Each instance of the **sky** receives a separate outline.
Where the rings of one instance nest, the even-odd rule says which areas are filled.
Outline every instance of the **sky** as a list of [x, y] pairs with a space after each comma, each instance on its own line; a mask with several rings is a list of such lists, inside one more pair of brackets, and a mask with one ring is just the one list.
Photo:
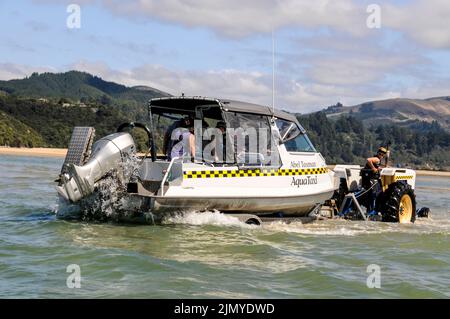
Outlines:
[[[23, 78], [34, 72], [64, 72], [70, 70], [86, 71], [102, 78], [129, 86], [146, 85], [177, 95], [181, 94], [236, 99], [268, 105], [272, 105], [272, 38], [275, 44], [275, 107], [304, 114], [340, 102], [348, 106], [372, 100], [401, 97], [408, 98], [425, 98], [450, 95], [450, 0], [399, 0], [395, 1], [335, 0], [170, 0], [163, 1], [153, 0], [0, 0], [0, 80]], [[78, 21], [74, 11], [68, 9], [69, 4], [76, 4], [80, 8]], [[73, 22], [80, 21], [78, 28]]]

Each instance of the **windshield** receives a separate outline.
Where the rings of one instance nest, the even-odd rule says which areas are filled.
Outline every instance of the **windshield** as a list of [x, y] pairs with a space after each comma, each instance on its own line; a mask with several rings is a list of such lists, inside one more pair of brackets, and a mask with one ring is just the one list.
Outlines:
[[281, 139], [286, 148], [287, 151], [292, 152], [316, 152], [314, 147], [306, 134], [307, 133], [302, 132], [296, 123], [278, 119], [277, 118], [276, 122], [278, 129], [280, 133]]

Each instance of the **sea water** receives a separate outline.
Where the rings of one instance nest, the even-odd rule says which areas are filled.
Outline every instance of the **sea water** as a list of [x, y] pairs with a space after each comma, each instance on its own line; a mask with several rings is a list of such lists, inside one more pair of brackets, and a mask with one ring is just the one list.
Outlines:
[[[215, 212], [202, 213], [188, 212], [183, 216], [174, 217], [157, 226], [118, 225], [113, 223], [74, 222], [56, 219], [57, 200], [54, 181], [62, 165], [63, 159], [6, 156], [0, 156], [0, 298], [222, 298], [450, 298], [450, 178], [418, 176], [416, 191], [418, 206], [431, 207], [432, 219], [419, 219], [413, 224], [398, 224], [336, 220], [307, 224], [274, 222], [261, 227], [243, 224], [235, 218]], [[372, 264], [380, 269], [380, 288], [369, 288], [367, 284]], [[81, 279], [78, 289], [68, 284], [68, 276], [72, 276], [70, 265], [78, 266]]]

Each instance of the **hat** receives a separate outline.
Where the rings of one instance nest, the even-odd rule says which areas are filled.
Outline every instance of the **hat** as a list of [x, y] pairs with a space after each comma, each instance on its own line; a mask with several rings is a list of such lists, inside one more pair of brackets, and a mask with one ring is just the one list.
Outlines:
[[387, 149], [384, 147], [379, 147], [378, 152], [381, 153], [386, 154], [387, 153]]
[[226, 128], [226, 123], [223, 121], [218, 121], [216, 125], [216, 128]]

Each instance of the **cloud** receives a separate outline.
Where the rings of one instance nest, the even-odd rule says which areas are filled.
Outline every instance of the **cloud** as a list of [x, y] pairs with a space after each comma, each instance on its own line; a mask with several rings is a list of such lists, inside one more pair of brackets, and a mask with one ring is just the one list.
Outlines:
[[[338, 1], [324, 0], [242, 0], [131, 0], [127, 1], [115, 0], [79, 0], [80, 5], [100, 4], [116, 15], [126, 17], [130, 19], [153, 20], [176, 24], [186, 27], [198, 27], [210, 29], [217, 33], [230, 37], [242, 37], [271, 32], [272, 28], [277, 29], [281, 28], [298, 27], [313, 31], [328, 29], [334, 31], [345, 32], [354, 36], [367, 36], [370, 32], [366, 25], [366, 20], [369, 14], [366, 10], [369, 2], [361, 2], [354, 0], [342, 0]], [[450, 2], [446, 0], [419, 0], [402, 2], [395, 4], [387, 0], [380, 0], [382, 27], [378, 31], [383, 33], [383, 29], [393, 29], [400, 32], [409, 38], [423, 45], [433, 48], [450, 48], [450, 24], [448, 20], [450, 13]], [[52, 3], [56, 0], [33, 0], [38, 3]], [[66, 0], [66, 4], [72, 1]]]
[[[259, 33], [266, 33], [271, 32], [272, 28], [301, 27], [311, 30], [327, 28], [339, 32], [345, 32], [354, 36], [366, 36], [370, 30], [366, 27], [367, 11], [367, 5], [350, 0], [333, 1], [327, 0], [249, 0], [245, 1], [237, 0], [192, 0], [188, 1], [176, 0], [159, 1], [155, 0], [133, 0], [129, 1], [103, 0], [102, 4], [118, 15], [137, 16], [144, 18], [156, 19], [189, 27], [205, 27], [230, 37], [241, 37]], [[434, 48], [450, 48], [450, 2], [446, 0], [417, 0], [407, 2], [403, 4], [394, 4], [388, 1], [380, 1], [382, 24], [382, 28], [391, 28], [403, 33], [408, 37], [424, 45]]]
[[308, 78], [315, 83], [341, 85], [361, 85], [381, 81], [385, 75], [398, 72], [404, 72], [403, 68], [408, 66], [417, 61], [417, 59], [400, 56], [390, 56], [386, 54], [371, 54], [369, 55], [345, 56], [322, 56], [316, 57], [311, 61], [307, 71]]
[[350, 0], [335, 1], [323, 0], [317, 0], [313, 2], [304, 0], [285, 0], [281, 1], [271, 0], [217, 0], [213, 1], [201, 0], [184, 1], [180, 0], [168, 0], [164, 1], [152, 0], [134, 0], [128, 1], [105, 0], [101, 2], [113, 12], [120, 15], [135, 16], [151, 19], [155, 18], [165, 22], [174, 23], [189, 27], [203, 27], [210, 28], [219, 33], [233, 37], [239, 37], [251, 35], [257, 33], [268, 33], [274, 28], [280, 28], [290, 26], [303, 26], [309, 28], [314, 28], [327, 26], [352, 33], [366, 32], [365, 21], [365, 9], [356, 5]]
[[47, 72], [56, 72], [56, 69], [51, 67], [38, 67], [27, 65], [18, 64], [12, 63], [0, 63], [0, 80], [21, 79], [30, 75], [34, 72], [42, 73]]
[[410, 38], [429, 47], [436, 48], [450, 48], [450, 25], [449, 21], [450, 13], [450, 2], [447, 0], [418, 0], [414, 2], [408, 2], [402, 5], [396, 6], [388, 3], [382, 6], [382, 25], [404, 32]]
[[[103, 62], [81, 61], [56, 70], [48, 67], [38, 68], [26, 65], [8, 64], [0, 64], [0, 79], [22, 78], [29, 75], [33, 72], [62, 72], [74, 69], [97, 75], [108, 81], [112, 81], [130, 86], [145, 85], [176, 95], [184, 94], [235, 99], [267, 105], [272, 104], [272, 80], [270, 75], [258, 72], [247, 72], [229, 69], [225, 70], [211, 70], [207, 71], [171, 69], [158, 65], [147, 64], [128, 69], [113, 69]], [[421, 98], [449, 95], [450, 79], [442, 79], [431, 81], [427, 78], [422, 82], [416, 82], [414, 86], [405, 85], [394, 88], [383, 82], [373, 82], [362, 84], [342, 84], [322, 83], [311, 81], [304, 81], [280, 75], [276, 88], [276, 107], [290, 111], [302, 113], [316, 111], [340, 101], [345, 105], [353, 105], [372, 100], [377, 100], [400, 97]]]
[[[202, 27], [211, 29], [218, 33], [231, 37], [244, 37], [259, 33], [267, 33], [274, 29], [295, 26], [302, 26], [308, 28], [318, 28], [329, 27], [334, 29], [348, 32], [352, 34], [367, 34], [366, 19], [367, 15], [365, 6], [357, 4], [352, 0], [333, 1], [329, 0], [248, 0], [244, 1], [238, 0], [132, 0], [125, 1], [117, 0], [78, 0], [79, 5], [100, 4], [118, 16], [124, 16], [134, 20], [138, 18], [145, 20], [157, 20], [170, 23], [174, 23], [186, 27]], [[56, 0], [34, 0], [35, 3], [56, 3]], [[64, 0], [67, 4], [73, 2], [70, 0]]]
[[[147, 85], [175, 95], [186, 94], [235, 99], [267, 105], [272, 105], [272, 79], [270, 74], [255, 72], [245, 72], [237, 70], [211, 70], [207, 71], [170, 69], [163, 66], [147, 64], [130, 69], [117, 70], [109, 68], [106, 64], [82, 61], [69, 67], [99, 75], [105, 79], [132, 86], [139, 85]], [[436, 81], [431, 85], [426, 85], [418, 80], [413, 87], [405, 83], [401, 83], [394, 87], [383, 81], [373, 81], [366, 83], [320, 83], [319, 81], [296, 79], [291, 76], [279, 75], [276, 85], [276, 107], [295, 112], [305, 113], [318, 110], [339, 101], [347, 105], [353, 105], [372, 100], [402, 97], [419, 97], [423, 98], [441, 95], [448, 95], [448, 79], [440, 82]], [[365, 61], [369, 65], [371, 61]]]
[[268, 90], [270, 82], [264, 74], [256, 72], [249, 73], [236, 70], [211, 70], [207, 71], [185, 70], [174, 70], [158, 65], [148, 64], [125, 70], [116, 70], [109, 68], [105, 63], [94, 63], [86, 61], [81, 61], [70, 66], [72, 68], [89, 72], [100, 75], [106, 79], [125, 84], [129, 86], [144, 85], [150, 86], [175, 95], [181, 95], [182, 92], [188, 95], [201, 95], [217, 97], [229, 97], [251, 100], [261, 103], [267, 102], [268, 98], [272, 92]]

